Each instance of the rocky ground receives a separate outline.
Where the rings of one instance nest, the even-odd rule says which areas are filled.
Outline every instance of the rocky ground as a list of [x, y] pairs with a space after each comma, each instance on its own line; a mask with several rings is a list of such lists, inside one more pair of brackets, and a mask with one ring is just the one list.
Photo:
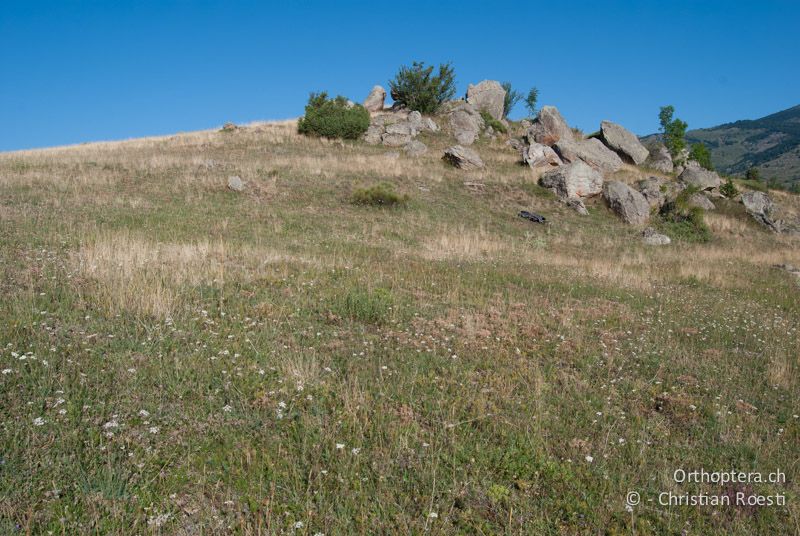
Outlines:
[[[506, 124], [507, 134], [488, 128], [474, 101], [451, 102], [435, 117], [376, 108], [366, 141], [342, 142], [301, 137], [294, 122], [249, 125], [167, 137], [0, 155], [0, 528], [0, 533], [197, 534], [721, 534], [792, 533], [798, 527], [797, 484], [800, 249], [792, 228], [800, 203], [791, 194], [751, 192], [725, 198], [718, 179], [691, 165], [677, 173], [662, 152], [645, 155], [620, 126], [605, 122], [591, 138], [572, 131], [554, 108], [545, 107], [535, 122]], [[685, 507], [659, 505], [659, 493], [785, 494], [786, 506]], [[785, 471], [786, 483], [676, 484], [674, 470]], [[686, 190], [691, 193], [710, 234], [702, 241], [660, 214]], [[403, 208], [361, 207], [350, 202], [353, 190], [383, 181], [410, 198]], [[521, 210], [544, 216], [544, 224], [517, 217]], [[642, 495], [640, 505], [625, 504], [631, 490]]]

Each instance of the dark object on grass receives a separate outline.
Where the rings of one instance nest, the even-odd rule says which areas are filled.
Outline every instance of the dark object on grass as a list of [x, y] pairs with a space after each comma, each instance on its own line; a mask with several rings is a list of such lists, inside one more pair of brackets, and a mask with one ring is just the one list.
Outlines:
[[519, 217], [526, 219], [535, 223], [546, 223], [546, 218], [540, 215], [526, 211], [520, 211], [518, 214]]

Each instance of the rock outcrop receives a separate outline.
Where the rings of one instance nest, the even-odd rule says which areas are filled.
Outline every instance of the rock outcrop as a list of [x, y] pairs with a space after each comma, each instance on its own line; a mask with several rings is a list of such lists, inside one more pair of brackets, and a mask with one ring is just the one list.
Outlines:
[[475, 85], [469, 84], [466, 101], [479, 111], [485, 111], [495, 119], [499, 120], [503, 118], [504, 106], [506, 91], [499, 82], [491, 80], [485, 80]]
[[642, 194], [632, 188], [623, 182], [613, 180], [605, 182], [603, 186], [603, 195], [609, 206], [621, 219], [627, 223], [637, 225], [645, 224], [649, 220], [650, 214], [650, 205]]
[[474, 170], [483, 168], [484, 164], [477, 152], [467, 147], [464, 147], [460, 145], [456, 145], [446, 149], [444, 153], [443, 159], [459, 169], [468, 170]]
[[712, 201], [702, 193], [696, 192], [690, 196], [687, 201], [687, 206], [691, 208], [700, 208], [706, 211], [715, 210], [716, 208]]
[[594, 138], [577, 141], [565, 138], [563, 138], [553, 145], [553, 148], [564, 162], [572, 163], [581, 160], [595, 168], [605, 173], [612, 173], [620, 169], [623, 165], [621, 158], [613, 151], [609, 149], [599, 140]]
[[428, 148], [423, 142], [417, 140], [413, 140], [404, 146], [404, 150], [409, 156], [416, 157], [421, 156], [427, 152]]
[[558, 197], [565, 199], [577, 197], [588, 197], [599, 194], [602, 190], [603, 184], [603, 178], [602, 174], [582, 161], [578, 161], [559, 167], [542, 175], [539, 180], [541, 186], [552, 189]]
[[666, 180], [652, 176], [647, 178], [637, 181], [636, 186], [637, 190], [643, 195], [651, 207], [660, 209], [664, 204], [666, 200]]
[[523, 162], [532, 168], [543, 167], [558, 166], [563, 163], [554, 150], [547, 146], [534, 142], [527, 146], [521, 147], [520, 149], [522, 156]]
[[758, 222], [776, 232], [781, 232], [781, 227], [775, 220], [772, 213], [775, 209], [775, 205], [771, 197], [767, 193], [756, 191], [747, 191], [742, 194], [741, 199], [747, 212]]
[[689, 186], [694, 186], [701, 190], [710, 190], [719, 188], [722, 182], [720, 176], [715, 172], [707, 170], [695, 164], [696, 165], [689, 165], [680, 173], [679, 180]]
[[460, 145], [471, 145], [474, 141], [478, 139], [480, 132], [484, 126], [484, 122], [478, 110], [470, 104], [464, 101], [453, 101], [445, 104], [444, 109], [444, 115], [446, 115], [451, 132]]
[[363, 105], [369, 112], [378, 112], [383, 110], [385, 101], [386, 93], [385, 89], [379, 85], [375, 85], [372, 89], [366, 99], [364, 100]]
[[657, 171], [664, 173], [672, 173], [674, 169], [674, 165], [668, 149], [661, 143], [650, 149], [649, 157], [645, 163], [645, 165]]
[[649, 152], [635, 135], [620, 125], [609, 121], [601, 121], [601, 138], [604, 143], [622, 157], [622, 159], [632, 164], [641, 165], [648, 159]]
[[574, 141], [574, 134], [565, 121], [556, 107], [552, 106], [543, 106], [529, 128], [527, 130], [526, 135], [528, 143], [536, 142], [544, 145], [551, 146], [563, 139], [570, 141]]

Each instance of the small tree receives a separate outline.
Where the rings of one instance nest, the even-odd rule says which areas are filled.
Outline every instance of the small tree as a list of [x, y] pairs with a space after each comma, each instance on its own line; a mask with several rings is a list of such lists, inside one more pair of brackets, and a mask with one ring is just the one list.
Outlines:
[[735, 197], [739, 193], [731, 178], [728, 178], [726, 182], [720, 187], [720, 193], [726, 197], [731, 199]]
[[433, 66], [425, 67], [423, 62], [413, 62], [411, 67], [401, 66], [395, 78], [389, 82], [390, 94], [393, 100], [409, 109], [425, 114], [434, 114], [445, 101], [453, 98], [456, 92], [454, 70], [450, 63], [439, 65], [438, 74], [433, 76]]
[[528, 110], [530, 118], [531, 117], [535, 116], [536, 110], [536, 106], [538, 98], [538, 90], [535, 86], [529, 90], [527, 95], [524, 100], [526, 109]]
[[367, 131], [370, 123], [370, 114], [363, 106], [350, 104], [345, 97], [339, 96], [330, 100], [325, 92], [311, 94], [308, 103], [305, 108], [305, 116], [298, 121], [298, 132], [302, 134], [332, 138], [357, 139]]
[[522, 94], [512, 88], [511, 82], [504, 82], [502, 85], [505, 91], [503, 117], [507, 117], [519, 101], [522, 100], [523, 96]]
[[760, 182], [761, 180], [760, 174], [758, 168], [754, 167], [752, 167], [747, 170], [745, 178], [750, 181]]
[[681, 152], [686, 148], [685, 134], [688, 127], [688, 123], [676, 118], [673, 119], [674, 107], [670, 105], [660, 108], [659, 117], [663, 139], [665, 145], [674, 159], [679, 157]]
[[705, 144], [701, 143], [695, 143], [691, 145], [690, 158], [698, 163], [702, 167], [713, 172], [714, 168], [711, 159], [711, 155], [709, 150]]

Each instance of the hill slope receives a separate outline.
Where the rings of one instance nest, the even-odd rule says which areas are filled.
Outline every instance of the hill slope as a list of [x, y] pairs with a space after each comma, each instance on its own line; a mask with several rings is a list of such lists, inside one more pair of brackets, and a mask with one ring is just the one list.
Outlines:
[[758, 167], [763, 178], [775, 180], [786, 185], [800, 182], [800, 105], [756, 120], [742, 120], [704, 129], [691, 130], [687, 134], [687, 140], [693, 143], [702, 141], [710, 148], [713, 163], [721, 171], [728, 174], [742, 175], [751, 167]]
[[[597, 199], [587, 200], [588, 216], [581, 216], [545, 191], [502, 138], [474, 145], [488, 168], [466, 174], [443, 163], [440, 155], [453, 139], [440, 132], [419, 134], [431, 150], [415, 159], [378, 146], [304, 138], [287, 122], [240, 129], [0, 155], [0, 534], [599, 534], [784, 534], [793, 530], [800, 515], [797, 445], [800, 440], [800, 290], [795, 277], [771, 265], [800, 262], [798, 239], [765, 231], [736, 203], [722, 198], [705, 218], [713, 234], [711, 242], [646, 247], [637, 228], [624, 224]], [[659, 505], [659, 493], [701, 492], [787, 494], [787, 506], [707, 508]], [[786, 483], [695, 487], [672, 482], [675, 470], [786, 471]], [[357, 206], [350, 201], [354, 189], [381, 181], [412, 198], [404, 209]], [[548, 225], [533, 224], [516, 216], [522, 208], [546, 215]], [[246, 189], [238, 194], [225, 187], [230, 175], [241, 176]], [[643, 503], [626, 512], [626, 494], [640, 492]], [[642, 175], [628, 167], [615, 178], [632, 181]], [[777, 200], [797, 206], [797, 196], [778, 192]]]

